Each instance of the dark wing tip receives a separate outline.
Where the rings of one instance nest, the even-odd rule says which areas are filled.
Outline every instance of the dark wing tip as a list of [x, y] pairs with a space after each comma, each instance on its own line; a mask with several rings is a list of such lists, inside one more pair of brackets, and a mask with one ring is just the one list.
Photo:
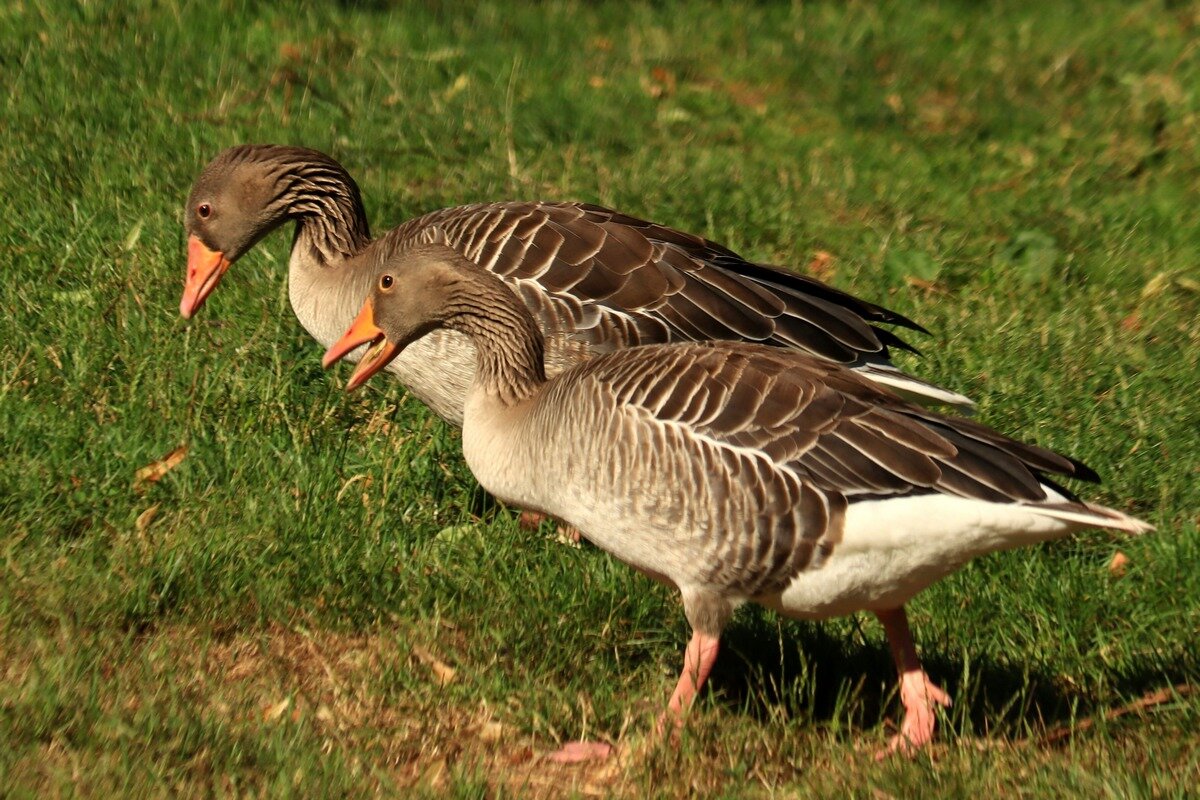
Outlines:
[[[888, 329], [872, 327], [876, 335], [885, 348], [884, 356], [886, 357], [886, 349], [893, 347], [912, 353], [919, 356], [922, 355], [921, 351]], [[917, 329], [928, 335], [929, 332], [918, 326]]]
[[1091, 468], [1080, 461], [1069, 456], [1061, 456], [1073, 465], [1073, 471], [1070, 476], [1086, 482], [1098, 484], [1101, 483], [1101, 476]]

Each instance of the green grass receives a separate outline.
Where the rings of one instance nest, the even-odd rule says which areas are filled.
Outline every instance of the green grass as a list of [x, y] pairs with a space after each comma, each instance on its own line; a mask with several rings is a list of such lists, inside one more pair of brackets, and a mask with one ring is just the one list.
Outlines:
[[[1200, 170], [1200, 14], [1189, 3], [681, 4], [341, 4], [40, 2], [23, 0], [0, 7], [0, 254], [0, 793], [11, 796], [346, 795], [581, 795], [1064, 796], [1187, 796], [1200, 780], [1200, 696], [1191, 693], [1115, 715], [1141, 696], [1200, 682], [1200, 327], [1200, 230], [1194, 220]], [[909, 609], [927, 666], [956, 696], [931, 757], [871, 761], [897, 711], [891, 665], [879, 627], [866, 617], [803, 626], [750, 610], [732, 624], [716, 674], [678, 749], [638, 749], [673, 681], [687, 632], [676, 598], [593, 549], [566, 549], [486, 501], [461, 462], [457, 435], [384, 380], [348, 397], [289, 312], [283, 278], [289, 236], [279, 232], [238, 263], [195, 321], [177, 316], [184, 257], [179, 211], [198, 169], [222, 147], [245, 141], [297, 142], [334, 153], [360, 181], [376, 231], [440, 206], [501, 198], [572, 198], [600, 202], [713, 237], [756, 258], [804, 268], [819, 251], [831, 254], [829, 281], [916, 318], [934, 332], [903, 365], [977, 398], [985, 422], [1079, 456], [1107, 478], [1088, 496], [1147, 518], [1159, 532], [1133, 540], [1100, 533], [980, 560], [921, 595]], [[625, 739], [627, 759], [600, 769], [555, 770], [531, 756], [585, 733]], [[186, 442], [187, 456], [157, 484], [135, 485], [135, 472]], [[1107, 569], [1118, 550], [1130, 558], [1122, 577]]]

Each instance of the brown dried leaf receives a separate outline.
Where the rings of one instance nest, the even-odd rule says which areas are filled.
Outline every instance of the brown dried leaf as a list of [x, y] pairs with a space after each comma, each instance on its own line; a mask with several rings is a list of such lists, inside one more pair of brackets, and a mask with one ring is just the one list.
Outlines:
[[834, 256], [826, 251], [820, 250], [813, 253], [812, 257], [806, 267], [808, 272], [815, 277], [822, 280], [828, 280], [833, 277], [835, 270], [833, 266]]
[[935, 281], [931, 281], [912, 276], [905, 276], [905, 282], [915, 288], [920, 289], [928, 294], [935, 294], [945, 296], [951, 294], [945, 287]]
[[1139, 312], [1135, 310], [1120, 321], [1120, 328], [1127, 332], [1136, 332], [1141, 329], [1142, 323]]
[[675, 93], [677, 85], [676, 77], [672, 72], [662, 67], [654, 67], [651, 71], [649, 80], [643, 82], [645, 90], [650, 96], [656, 99], [669, 96]]
[[160, 504], [156, 503], [147, 508], [139, 514], [135, 521], [135, 530], [140, 534], [145, 532], [149, 527], [157, 515]]
[[263, 722], [273, 722], [278, 720], [291, 704], [291, 698], [286, 698], [275, 704], [266, 706], [263, 710]]
[[188, 452], [189, 445], [183, 444], [173, 450], [161, 459], [151, 463], [135, 472], [134, 485], [135, 489], [144, 489], [147, 484], [156, 483], [170, 471], [179, 465]]
[[533, 749], [528, 746], [518, 748], [507, 756], [507, 760], [510, 765], [515, 766], [526, 763], [533, 759], [534, 755]]
[[412, 653], [421, 663], [429, 668], [437, 680], [440, 686], [446, 686], [456, 678], [456, 670], [436, 657], [428, 650], [418, 645], [412, 647]]
[[1130, 561], [1129, 557], [1121, 551], [1117, 551], [1114, 555], [1109, 564], [1108, 569], [1111, 575], [1118, 578], [1124, 576]]

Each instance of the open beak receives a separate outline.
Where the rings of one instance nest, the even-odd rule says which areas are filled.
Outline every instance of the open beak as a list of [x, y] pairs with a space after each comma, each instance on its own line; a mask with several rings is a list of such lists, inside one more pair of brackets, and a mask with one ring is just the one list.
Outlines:
[[393, 360], [400, 351], [400, 347], [388, 341], [385, 334], [375, 323], [372, 300], [368, 299], [346, 333], [326, 351], [322, 361], [323, 366], [327, 368], [363, 344], [370, 344], [347, 383], [346, 390], [351, 391], [358, 387]]
[[231, 263], [221, 252], [211, 250], [201, 242], [197, 236], [191, 235], [188, 240], [188, 260], [184, 291], [180, 303], [180, 314], [188, 320], [203, 304], [208, 295], [212, 292]]

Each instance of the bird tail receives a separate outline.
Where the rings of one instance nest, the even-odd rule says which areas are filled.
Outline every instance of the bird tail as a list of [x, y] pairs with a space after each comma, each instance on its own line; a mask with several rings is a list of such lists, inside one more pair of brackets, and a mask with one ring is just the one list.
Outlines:
[[1031, 509], [1042, 515], [1085, 526], [1117, 530], [1133, 534], [1141, 534], [1156, 530], [1153, 525], [1113, 509], [1081, 502], [1053, 502], [1029, 506]]

